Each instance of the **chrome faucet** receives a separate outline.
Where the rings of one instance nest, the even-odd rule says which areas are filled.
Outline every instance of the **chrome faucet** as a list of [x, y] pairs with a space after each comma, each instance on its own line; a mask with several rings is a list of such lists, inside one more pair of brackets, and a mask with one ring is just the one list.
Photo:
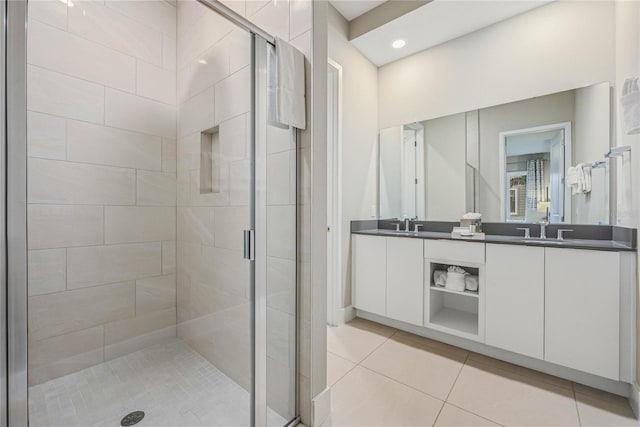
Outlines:
[[544, 220], [540, 222], [540, 237], [538, 238], [545, 240], [547, 239], [546, 233], [546, 229], [550, 222], [549, 219], [549, 215], [550, 213], [548, 208], [547, 207], [546, 214], [546, 215]]
[[529, 239], [531, 238], [530, 233], [530, 228], [526, 227], [528, 228], [517, 228], [517, 230], [521, 230], [524, 231], [524, 237], [525, 239]]
[[411, 219], [407, 218], [405, 220], [405, 232], [410, 232], [410, 220]]
[[540, 239], [547, 239], [546, 233], [546, 229], [549, 224], [550, 223], [546, 220], [540, 222]]
[[564, 240], [564, 233], [567, 232], [571, 232], [574, 230], [572, 229], [558, 229], [557, 236], [557, 240], [562, 241]]

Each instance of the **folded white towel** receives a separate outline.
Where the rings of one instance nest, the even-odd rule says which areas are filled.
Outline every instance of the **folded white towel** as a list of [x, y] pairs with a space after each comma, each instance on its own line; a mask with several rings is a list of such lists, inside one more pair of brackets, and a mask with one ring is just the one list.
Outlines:
[[462, 217], [462, 219], [471, 220], [477, 220], [482, 218], [482, 214], [481, 213], [469, 212], [467, 213], [465, 213]]
[[464, 269], [458, 266], [452, 265], [453, 266], [448, 267], [447, 271], [450, 273], [456, 273], [465, 275], [468, 274]]
[[591, 165], [586, 163], [582, 163], [575, 166], [569, 167], [565, 176], [565, 182], [568, 187], [572, 189], [572, 195], [589, 193], [591, 190]]
[[474, 292], [478, 291], [479, 285], [479, 277], [474, 275], [466, 275], [464, 279], [465, 285], [465, 289], [470, 291], [474, 291]]
[[580, 182], [579, 177], [579, 173], [577, 168], [573, 166], [570, 166], [567, 171], [565, 177], [565, 181], [567, 186], [572, 189], [572, 194], [574, 195], [578, 194], [579, 182]]
[[276, 38], [277, 85], [277, 121], [283, 125], [292, 126], [302, 130], [306, 128], [305, 73], [305, 59], [303, 54], [293, 46], [281, 39]]
[[447, 279], [446, 283], [445, 288], [451, 290], [461, 292], [465, 290], [465, 278], [466, 274], [455, 272], [448, 271], [447, 275]]
[[447, 271], [439, 270], [435, 270], [434, 273], [434, 284], [437, 286], [443, 287], [446, 285], [447, 277]]

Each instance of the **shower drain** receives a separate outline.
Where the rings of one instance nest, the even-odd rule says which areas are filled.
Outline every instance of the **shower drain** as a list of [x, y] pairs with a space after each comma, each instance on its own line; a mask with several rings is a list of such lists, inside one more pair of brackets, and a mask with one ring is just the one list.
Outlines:
[[142, 411], [135, 411], [128, 414], [124, 417], [122, 418], [121, 422], [121, 426], [125, 427], [130, 426], [132, 426], [138, 423], [145, 417], [145, 413]]

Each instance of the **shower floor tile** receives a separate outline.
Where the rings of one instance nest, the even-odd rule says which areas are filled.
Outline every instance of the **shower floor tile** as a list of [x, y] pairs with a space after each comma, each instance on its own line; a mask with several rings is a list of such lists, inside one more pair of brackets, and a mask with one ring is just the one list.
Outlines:
[[[118, 426], [125, 415], [136, 410], [144, 411], [147, 416], [136, 426], [248, 426], [250, 419], [249, 409], [250, 401], [249, 393], [225, 375], [204, 358], [179, 339], [153, 346], [113, 360], [30, 388], [29, 393], [30, 426], [42, 427], [83, 426]], [[270, 409], [268, 416], [269, 425], [284, 425], [286, 421]]]

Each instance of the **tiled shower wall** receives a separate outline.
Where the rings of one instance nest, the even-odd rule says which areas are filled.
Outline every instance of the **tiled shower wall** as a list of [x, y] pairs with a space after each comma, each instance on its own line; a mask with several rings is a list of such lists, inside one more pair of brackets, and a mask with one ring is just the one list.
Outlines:
[[[178, 5], [178, 114], [177, 175], [178, 182], [177, 287], [178, 335], [236, 382], [248, 389], [251, 383], [250, 309], [249, 266], [242, 253], [242, 231], [249, 227], [249, 160], [251, 71], [250, 66], [250, 36], [215, 13], [194, 2], [180, 1]], [[295, 382], [295, 345], [296, 319], [295, 315], [296, 241], [296, 157], [308, 152], [308, 145], [293, 142], [288, 131], [268, 127], [267, 156], [268, 307], [267, 322], [268, 405], [282, 415], [293, 414], [294, 399], [290, 395]], [[231, 0], [224, 3], [270, 33], [289, 41], [309, 57], [311, 40], [311, 1], [257, 1]], [[219, 131], [220, 193], [200, 194], [200, 132], [216, 127]], [[302, 174], [308, 168], [302, 168], [297, 182], [303, 183]], [[301, 186], [299, 193], [308, 197], [308, 191]]]
[[161, 1], [84, 1], [34, 0], [29, 2], [28, 82], [28, 157], [29, 347], [30, 384], [35, 384], [103, 362], [175, 335], [176, 311], [176, 3]]

